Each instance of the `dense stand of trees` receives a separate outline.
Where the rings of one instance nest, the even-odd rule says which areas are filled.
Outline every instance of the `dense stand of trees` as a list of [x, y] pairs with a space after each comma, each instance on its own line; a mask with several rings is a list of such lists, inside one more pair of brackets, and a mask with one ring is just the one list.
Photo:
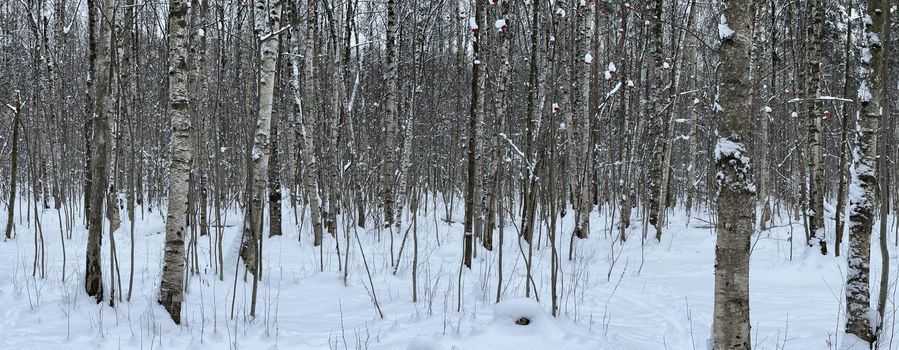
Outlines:
[[[350, 226], [374, 227], [391, 242], [391, 265], [399, 266], [406, 239], [402, 226], [422, 202], [442, 202], [445, 222], [464, 221], [463, 264], [470, 267], [479, 250], [501, 249], [505, 223], [514, 222], [519, 237], [533, 249], [535, 226], [574, 215], [574, 232], [550, 232], [553, 272], [565, 260], [554, 252], [558, 243], [608, 234], [623, 245], [662, 241], [672, 211], [708, 212], [718, 229], [714, 340], [715, 348], [749, 348], [748, 265], [750, 235], [770, 227], [773, 216], [801, 222], [804, 231], [794, 238], [823, 254], [849, 254], [846, 331], [873, 345], [884, 322], [868, 323], [870, 236], [878, 223], [882, 248], [889, 230], [885, 218], [896, 210], [891, 167], [896, 156], [894, 112], [895, 76], [888, 53], [893, 40], [888, 2], [877, 0], [724, 1], [666, 0], [493, 0], [443, 1], [275, 0], [138, 2], [133, 0], [20, 0], [0, 2], [0, 99], [6, 105], [0, 123], [0, 184], [6, 209], [5, 239], [17, 238], [12, 219], [24, 202], [56, 211], [61, 218], [83, 218], [89, 231], [84, 290], [99, 300], [122, 300], [122, 274], [114, 241], [122, 214], [132, 217], [167, 208], [165, 266], [159, 300], [178, 323], [184, 273], [196, 274], [198, 237], [212, 234], [215, 273], [223, 279], [223, 211], [239, 208], [244, 213], [241, 256], [256, 285], [265, 235], [283, 233], [281, 215], [310, 216], [314, 245], [349, 259]], [[591, 216], [609, 216], [618, 231], [591, 231]], [[107, 239], [113, 258], [108, 270], [101, 266], [100, 251]], [[63, 242], [71, 236], [73, 221], [65, 220]], [[627, 230], [640, 221], [655, 232]], [[322, 245], [325, 232], [336, 238], [332, 248]], [[289, 201], [293, 213], [281, 213], [281, 200]], [[849, 251], [841, 251], [844, 230], [848, 232]], [[456, 206], [464, 206], [464, 218], [452, 216]], [[125, 295], [131, 296], [133, 263]], [[824, 221], [835, 219], [835, 232]], [[883, 299], [874, 306], [883, 314]]]

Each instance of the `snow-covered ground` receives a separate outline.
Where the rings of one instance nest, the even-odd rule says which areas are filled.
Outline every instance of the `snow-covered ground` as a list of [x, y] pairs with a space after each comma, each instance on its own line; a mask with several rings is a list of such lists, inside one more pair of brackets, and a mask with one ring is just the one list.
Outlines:
[[[551, 256], [544, 222], [533, 254], [534, 286], [529, 300], [525, 299], [526, 245], [515, 238], [517, 223], [507, 223], [503, 251], [503, 302], [495, 305], [498, 252], [479, 249], [472, 270], [462, 270], [461, 307], [459, 293], [462, 223], [445, 223], [442, 204], [420, 212], [417, 226], [419, 239], [418, 302], [412, 303], [412, 244], [407, 242], [396, 275], [390, 263], [390, 236], [370, 228], [350, 231], [349, 283], [345, 284], [332, 237], [327, 236], [322, 250], [313, 248], [307, 219], [302, 226], [300, 241], [291, 208], [285, 208], [285, 236], [264, 240], [263, 275], [256, 318], [249, 317], [251, 281], [244, 282], [242, 265], [237, 275], [240, 216], [231, 210], [226, 217], [224, 281], [220, 281], [210, 258], [208, 237], [199, 239], [200, 274], [190, 275], [181, 326], [175, 325], [155, 302], [160, 277], [164, 224], [159, 208], [136, 215], [134, 288], [131, 302], [97, 304], [83, 292], [86, 234], [78, 217], [73, 238], [66, 241], [65, 282], [57, 212], [52, 209], [43, 211], [41, 221], [46, 247], [47, 278], [32, 278], [35, 225], [17, 217], [17, 238], [0, 243], [0, 349], [411, 349], [415, 350], [470, 349], [707, 349], [712, 317], [714, 251], [715, 237], [707, 214], [695, 213], [690, 221], [682, 211], [671, 214], [662, 242], [641, 244], [641, 213], [635, 212], [627, 244], [613, 241], [616, 230], [608, 212], [593, 212], [591, 238], [574, 242], [574, 260], [568, 260], [572, 215], [560, 221], [558, 251], [561, 268], [559, 280], [559, 318], [551, 317]], [[773, 227], [754, 238], [751, 265], [751, 297], [752, 341], [754, 349], [832, 349], [842, 336], [845, 257], [823, 256], [805, 247], [801, 223], [790, 224], [785, 216], [774, 218]], [[127, 294], [130, 241], [127, 218], [115, 236], [124, 288]], [[871, 285], [877, 286], [880, 267], [879, 249], [874, 238]], [[899, 348], [895, 327], [887, 326], [886, 350]], [[894, 324], [895, 292], [892, 288], [887, 307], [887, 325]], [[104, 275], [109, 273], [109, 239], [103, 237]], [[892, 278], [895, 287], [897, 250], [891, 236]], [[347, 247], [341, 225], [339, 245], [342, 257]], [[371, 276], [370, 283], [356, 237], [361, 243]], [[380, 318], [373, 300], [372, 285], [384, 317]], [[395, 235], [394, 250], [398, 252], [402, 235]], [[529, 325], [515, 324], [522, 317], [528, 317]], [[406, 217], [403, 232], [411, 223]]]

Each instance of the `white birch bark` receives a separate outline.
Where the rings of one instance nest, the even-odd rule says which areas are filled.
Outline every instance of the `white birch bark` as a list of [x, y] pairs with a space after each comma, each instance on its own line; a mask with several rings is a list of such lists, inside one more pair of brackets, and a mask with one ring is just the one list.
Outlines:
[[821, 112], [822, 102], [818, 98], [821, 94], [822, 89], [820, 76], [821, 44], [823, 30], [824, 12], [823, 5], [820, 0], [811, 0], [808, 5], [812, 12], [812, 23], [807, 29], [810, 48], [807, 63], [808, 71], [807, 76], [809, 80], [807, 88], [807, 97], [808, 139], [809, 155], [808, 159], [809, 175], [809, 205], [808, 209], [810, 238], [807, 243], [810, 247], [818, 245], [822, 254], [827, 255], [827, 246], [825, 238], [824, 213], [824, 178], [822, 142], [822, 117]]
[[858, 102], [859, 110], [856, 121], [856, 144], [851, 172], [851, 182], [849, 186], [849, 243], [846, 280], [846, 334], [843, 338], [840, 349], [870, 349], [877, 338], [873, 331], [870, 290], [871, 235], [874, 219], [874, 207], [877, 201], [877, 132], [882, 114], [881, 97], [883, 65], [884, 61], [879, 35], [883, 29], [885, 5], [883, 0], [868, 0], [867, 5], [867, 12], [863, 20], [864, 33], [861, 45], [860, 64], [858, 68], [859, 77]]
[[575, 153], [573, 168], [575, 172], [572, 176], [575, 180], [572, 188], [574, 192], [576, 225], [574, 234], [581, 239], [589, 237], [589, 216], [592, 209], [591, 180], [592, 159], [591, 154], [592, 117], [590, 113], [590, 84], [591, 74], [590, 67], [594, 58], [591, 53], [591, 39], [593, 35], [593, 3], [582, 1], [577, 10], [577, 26], [576, 51], [578, 56], [576, 62], [576, 77], [574, 98], [577, 117], [577, 125], [572, 125], [571, 128], [577, 130], [577, 137], [570, 151]]
[[749, 278], [749, 263], [750, 243], [755, 223], [755, 187], [751, 178], [751, 163], [748, 142], [751, 130], [750, 115], [749, 55], [751, 43], [752, 0], [724, 0], [724, 9], [719, 21], [719, 30], [721, 63], [719, 93], [720, 99], [718, 137], [715, 154], [719, 192], [717, 202], [718, 208], [712, 346], [714, 350], [750, 349]]
[[96, 86], [96, 103], [93, 113], [91, 151], [91, 178], [90, 211], [88, 221], [88, 239], [86, 253], [86, 262], [85, 285], [88, 295], [95, 297], [99, 303], [102, 299], [103, 292], [100, 253], [102, 241], [103, 208], [108, 178], [107, 164], [109, 132], [109, 118], [113, 110], [111, 93], [112, 85], [111, 48], [111, 36], [112, 28], [109, 20], [103, 20], [112, 18], [114, 7], [114, 0], [103, 0], [99, 11], [100, 23], [99, 34], [97, 38], [96, 51], [95, 71], [97, 75]]
[[[292, 76], [291, 84], [294, 100], [294, 113], [298, 115], [296, 127], [299, 131], [302, 142], [300, 153], [304, 167], [303, 185], [309, 202], [314, 238], [314, 246], [320, 246], [322, 242], [322, 231], [320, 207], [321, 203], [317, 175], [317, 159], [315, 153], [315, 141], [312, 132], [314, 127], [315, 113], [314, 104], [310, 104], [305, 108], [302, 103], [303, 89], [307, 90], [305, 96], [315, 98], [315, 73], [314, 54], [315, 50], [313, 37], [316, 30], [317, 9], [315, 5], [310, 3], [307, 9], [307, 38], [305, 44], [304, 80], [301, 87], [300, 78], [300, 64], [297, 57], [301, 57], [299, 46], [299, 31], [295, 31], [291, 37], [292, 55], [290, 55]], [[293, 23], [298, 27], [299, 21]]]
[[383, 208], [383, 223], [385, 228], [391, 227], [394, 219], [394, 190], [393, 185], [396, 173], [397, 116], [398, 76], [397, 67], [397, 23], [396, 0], [387, 0], [386, 76], [385, 117], [383, 122], [384, 130], [383, 155], [384, 159], [380, 173], [381, 199]]
[[258, 268], [257, 243], [261, 236], [263, 207], [267, 177], [268, 164], [271, 151], [270, 146], [270, 134], [273, 94], [276, 76], [275, 74], [276, 56], [279, 51], [279, 41], [278, 32], [280, 28], [281, 4], [280, 0], [256, 0], [255, 5], [255, 26], [254, 30], [260, 43], [261, 66], [259, 90], [259, 106], [251, 154], [251, 178], [249, 203], [244, 218], [243, 230], [245, 242], [242, 253], [249, 271], [256, 273]]
[[186, 217], [188, 206], [189, 179], [192, 159], [190, 104], [188, 93], [188, 68], [187, 47], [188, 43], [187, 14], [189, 7], [186, 0], [171, 0], [168, 25], [169, 31], [169, 106], [171, 115], [172, 133], [171, 152], [172, 160], [169, 171], [168, 208], [166, 218], [166, 229], [162, 276], [158, 301], [169, 313], [175, 323], [180, 325], [180, 313], [183, 296], [184, 264], [184, 236], [187, 225]]

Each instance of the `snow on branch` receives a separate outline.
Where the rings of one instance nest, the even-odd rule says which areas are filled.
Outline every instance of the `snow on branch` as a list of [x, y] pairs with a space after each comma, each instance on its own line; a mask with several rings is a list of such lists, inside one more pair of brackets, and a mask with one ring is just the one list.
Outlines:
[[829, 101], [850, 102], [854, 102], [853, 100], [845, 98], [832, 96], [820, 96], [808, 99], [804, 98], [796, 98], [786, 101], [789, 103], [794, 103], [806, 101]]

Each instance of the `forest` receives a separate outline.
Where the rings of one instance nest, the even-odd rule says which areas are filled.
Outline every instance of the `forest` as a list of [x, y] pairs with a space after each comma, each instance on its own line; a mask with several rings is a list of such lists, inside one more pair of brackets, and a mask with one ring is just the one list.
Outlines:
[[863, 0], [1, 0], [0, 5], [0, 309], [0, 347], [12, 349], [330, 349], [485, 350], [491, 349], [720, 350], [899, 350], [899, 193], [897, 124], [890, 115], [899, 111], [899, 56], [891, 53], [897, 1]]

